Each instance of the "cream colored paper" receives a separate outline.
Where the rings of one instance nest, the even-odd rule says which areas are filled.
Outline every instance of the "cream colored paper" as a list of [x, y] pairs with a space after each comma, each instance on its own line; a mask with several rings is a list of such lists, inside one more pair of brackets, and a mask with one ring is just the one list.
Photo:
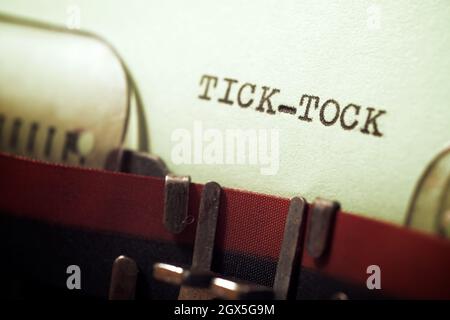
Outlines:
[[[121, 54], [134, 75], [146, 107], [152, 151], [164, 159], [172, 171], [191, 175], [194, 182], [217, 180], [221, 185], [289, 197], [300, 194], [311, 200], [318, 196], [339, 200], [345, 210], [402, 224], [417, 181], [429, 162], [450, 141], [450, 2], [446, 1], [233, 1], [67, 1], [47, 0], [43, 1], [5, 0], [0, 3], [1, 11], [65, 25], [74, 20], [83, 28], [97, 33], [109, 40]], [[342, 129], [339, 125], [324, 126], [318, 121], [306, 122], [288, 114], [271, 115], [233, 105], [197, 99], [201, 93], [200, 78], [205, 74], [231, 78], [281, 90], [275, 103], [298, 106], [302, 94], [318, 95], [321, 100], [334, 99], [344, 106], [351, 103], [386, 111], [379, 119], [380, 137]], [[171, 155], [173, 146], [172, 135], [178, 128], [192, 131], [196, 120], [205, 127], [223, 130], [245, 128], [279, 129], [280, 147], [279, 169], [277, 175], [261, 175], [258, 165], [174, 165]]]

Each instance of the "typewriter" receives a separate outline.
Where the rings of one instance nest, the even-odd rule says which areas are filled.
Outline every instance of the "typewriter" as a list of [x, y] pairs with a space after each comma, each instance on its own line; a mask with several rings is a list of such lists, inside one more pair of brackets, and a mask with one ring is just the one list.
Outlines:
[[[13, 1], [0, 2], [0, 217], [2, 297], [10, 299], [155, 300], [295, 300], [450, 299], [450, 107], [450, 2], [444, 1], [429, 3], [417, 1], [270, 1], [248, 2], [168, 1]], [[180, 305], [174, 314], [192, 315], [198, 310]], [[261, 305], [252, 311], [270, 313], [271, 309]]]

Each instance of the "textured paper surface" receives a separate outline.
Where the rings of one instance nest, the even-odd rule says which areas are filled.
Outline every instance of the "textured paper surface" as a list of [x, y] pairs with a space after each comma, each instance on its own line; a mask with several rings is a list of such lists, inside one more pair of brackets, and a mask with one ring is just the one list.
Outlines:
[[[77, 5], [80, 9], [81, 27], [104, 36], [122, 55], [135, 77], [144, 101], [149, 124], [152, 151], [164, 159], [172, 171], [191, 175], [194, 182], [215, 180], [224, 186], [239, 188], [289, 197], [300, 194], [311, 200], [318, 196], [339, 200], [345, 210], [402, 224], [415, 185], [427, 164], [450, 140], [450, 1], [261, 1], [253, 2], [231, 1], [222, 2], [202, 1], [42, 1], [3, 0], [0, 4], [0, 11], [66, 25], [68, 6]], [[198, 99], [201, 92], [200, 79], [204, 73], [281, 89], [277, 102], [298, 106], [302, 94], [314, 94], [323, 99], [334, 99], [345, 105], [349, 103], [386, 110], [378, 123], [383, 137], [342, 130], [339, 125], [323, 126], [316, 120], [308, 123], [286, 114], [270, 115], [246, 109]], [[265, 176], [254, 166], [174, 165], [171, 160], [172, 134], [177, 127], [192, 130], [194, 120], [201, 120], [204, 126], [211, 128], [278, 128], [280, 136], [280, 167], [277, 175]], [[371, 25], [375, 10], [377, 22]]]

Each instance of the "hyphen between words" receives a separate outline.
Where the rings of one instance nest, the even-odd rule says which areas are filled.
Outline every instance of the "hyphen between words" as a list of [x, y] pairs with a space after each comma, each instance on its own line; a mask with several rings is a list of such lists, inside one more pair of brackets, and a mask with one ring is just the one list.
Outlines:
[[243, 108], [255, 107], [255, 111], [264, 112], [271, 115], [275, 115], [276, 111], [296, 116], [299, 110], [298, 120], [309, 122], [314, 121], [318, 118], [322, 125], [327, 126], [331, 126], [335, 125], [339, 122], [341, 128], [345, 130], [353, 130], [358, 128], [359, 132], [377, 137], [383, 136], [378, 124], [380, 117], [386, 114], [386, 110], [380, 110], [370, 107], [363, 108], [356, 104], [351, 103], [341, 106], [335, 99], [328, 99], [323, 102], [318, 96], [307, 94], [302, 95], [298, 104], [300, 108], [283, 104], [279, 104], [275, 109], [274, 99], [281, 91], [278, 89], [265, 86], [257, 87], [257, 85], [250, 83], [240, 83], [237, 79], [225, 78], [221, 80], [216, 76], [208, 75], [203, 75], [200, 80], [200, 84], [201, 92], [198, 96], [199, 99], [206, 100], [216, 99], [220, 103], [230, 105], [236, 104]]

